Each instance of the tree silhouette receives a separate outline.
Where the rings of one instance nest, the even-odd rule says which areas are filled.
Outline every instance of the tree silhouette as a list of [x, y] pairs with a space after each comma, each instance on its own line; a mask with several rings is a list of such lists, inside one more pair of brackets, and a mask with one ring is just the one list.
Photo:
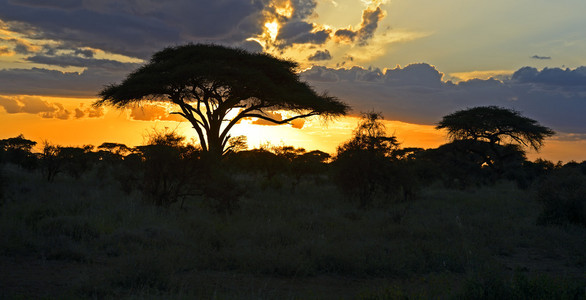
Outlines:
[[539, 124], [536, 120], [521, 116], [519, 112], [512, 110], [495, 106], [483, 106], [457, 111], [443, 117], [435, 129], [446, 129], [452, 141], [467, 141], [467, 149], [484, 157], [482, 162], [498, 172], [503, 172], [503, 162], [513, 151], [503, 151], [515, 146], [522, 152], [522, 147], [529, 147], [537, 151], [543, 144], [545, 138], [556, 134], [552, 130]]
[[31, 153], [32, 148], [38, 143], [31, 140], [26, 139], [21, 133], [19, 136], [11, 138], [5, 139], [0, 140], [0, 161], [4, 161], [13, 163], [21, 166], [28, 169], [34, 169], [37, 163], [36, 158], [33, 153]]
[[[310, 86], [300, 80], [295, 71], [297, 64], [291, 61], [278, 59], [267, 54], [247, 52], [243, 50], [214, 45], [190, 44], [181, 46], [167, 48], [154, 54], [149, 62], [132, 73], [121, 83], [107, 86], [99, 94], [101, 98], [94, 104], [98, 106], [106, 104], [121, 108], [147, 101], [162, 101], [171, 102], [179, 106], [180, 111], [176, 112], [190, 122], [197, 133], [203, 151], [219, 156], [225, 154], [230, 138], [229, 133], [233, 126], [245, 118], [258, 118], [278, 124], [284, 124], [296, 119], [319, 115], [327, 117], [333, 117], [346, 114], [349, 108], [346, 104], [327, 94], [318, 95]], [[284, 119], [276, 118], [268, 113], [278, 110], [292, 111], [295, 115]]]
[[373, 201], [377, 193], [381, 191], [388, 195], [395, 190], [396, 186], [393, 181], [393, 151], [397, 149], [399, 144], [394, 136], [387, 136], [381, 113], [370, 112], [362, 114], [362, 118], [354, 132], [353, 138], [338, 147], [336, 157], [333, 163], [335, 182], [344, 193], [359, 200], [359, 206], [363, 208], [369, 206]]

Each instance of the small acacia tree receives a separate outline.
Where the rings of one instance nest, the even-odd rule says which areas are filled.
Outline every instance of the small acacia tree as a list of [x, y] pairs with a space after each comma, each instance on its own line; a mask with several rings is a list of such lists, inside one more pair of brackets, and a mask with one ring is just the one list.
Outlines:
[[[233, 126], [245, 118], [258, 118], [278, 124], [284, 124], [296, 119], [319, 115], [329, 117], [344, 115], [350, 108], [337, 98], [325, 94], [319, 95], [308, 85], [300, 80], [295, 71], [297, 64], [291, 61], [278, 59], [267, 54], [247, 52], [243, 50], [214, 45], [196, 44], [189, 44], [176, 47], [170, 47], [154, 54], [149, 62], [132, 73], [121, 83], [107, 86], [98, 94], [101, 98], [94, 105], [110, 105], [121, 108], [147, 101], [164, 101], [176, 104], [181, 109], [177, 113], [189, 121], [197, 133], [203, 151], [218, 156], [223, 155], [228, 147], [230, 137], [229, 133]], [[279, 110], [286, 110], [295, 113], [291, 118], [277, 119], [267, 113]]]
[[468, 141], [468, 150], [476, 152], [484, 158], [482, 163], [485, 163], [495, 171], [502, 172], [502, 164], [507, 157], [516, 151], [504, 151], [515, 147], [524, 154], [522, 147], [529, 147], [537, 151], [542, 147], [545, 138], [554, 135], [554, 131], [541, 125], [535, 120], [522, 116], [519, 112], [509, 109], [493, 106], [483, 106], [457, 111], [443, 117], [435, 129], [446, 129], [451, 141]]
[[334, 172], [334, 179], [341, 190], [346, 194], [359, 200], [359, 206], [363, 208], [371, 204], [380, 190], [388, 196], [396, 187], [393, 182], [392, 169], [393, 152], [397, 149], [399, 144], [394, 136], [388, 136], [380, 113], [372, 112], [362, 113], [362, 118], [354, 132], [354, 136], [348, 141], [338, 147], [336, 156], [333, 162]]

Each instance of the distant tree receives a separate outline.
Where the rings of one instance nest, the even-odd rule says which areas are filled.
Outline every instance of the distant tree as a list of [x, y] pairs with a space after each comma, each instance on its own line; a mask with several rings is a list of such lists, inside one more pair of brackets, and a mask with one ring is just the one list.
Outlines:
[[362, 113], [362, 118], [359, 122], [357, 127], [354, 131], [353, 138], [339, 147], [338, 148], [338, 154], [346, 152], [359, 151], [366, 151], [384, 156], [391, 156], [393, 151], [397, 149], [399, 144], [397, 141], [396, 137], [387, 135], [386, 128], [382, 121], [383, 118], [381, 113], [375, 112]]
[[362, 118], [354, 132], [354, 136], [350, 140], [338, 147], [336, 156], [333, 162], [334, 174], [334, 179], [341, 190], [348, 195], [358, 198], [360, 207], [365, 207], [371, 204], [374, 199], [376, 194], [381, 191], [388, 195], [390, 191], [396, 187], [393, 183], [393, 176], [392, 154], [398, 147], [398, 143], [395, 137], [386, 135], [386, 129], [382, 121], [382, 114], [374, 112], [363, 113]]
[[444, 117], [435, 128], [440, 129], [446, 129], [452, 141], [467, 141], [469, 150], [482, 156], [482, 164], [486, 164], [495, 171], [502, 172], [504, 168], [503, 164], [510, 155], [516, 155], [509, 145], [516, 145], [519, 151], [523, 151], [522, 147], [529, 147], [537, 151], [543, 144], [545, 138], [554, 135], [554, 131], [539, 124], [535, 120], [521, 116], [519, 112], [512, 110], [495, 106], [483, 106], [457, 111]]
[[88, 145], [81, 147], [58, 147], [57, 159], [63, 164], [63, 170], [68, 174], [74, 178], [79, 179], [83, 173], [89, 170], [91, 166], [91, 156], [94, 146], [90, 145]]
[[537, 189], [537, 200], [542, 203], [543, 208], [537, 220], [538, 224], [546, 225], [551, 224], [567, 224], [567, 223], [586, 226], [586, 175], [582, 170], [580, 165], [576, 163], [570, 164], [570, 163], [551, 172], [540, 183]]
[[[295, 72], [297, 64], [291, 61], [282, 60], [263, 53], [249, 53], [245, 51], [216, 45], [190, 44], [181, 46], [167, 48], [154, 54], [149, 62], [132, 73], [120, 84], [109, 85], [100, 92], [101, 99], [96, 102], [95, 106], [108, 105], [121, 108], [145, 102], [170, 102], [176, 104], [181, 110], [175, 113], [180, 115], [191, 123], [197, 134], [203, 151], [218, 156], [225, 154], [230, 140], [229, 131], [244, 118], [257, 118], [278, 124], [284, 124], [296, 119], [319, 115], [329, 117], [344, 115], [349, 110], [348, 106], [336, 98], [325, 94], [319, 95], [307, 84], [301, 81]], [[283, 110], [295, 112], [294, 116], [282, 119], [273, 118], [269, 112]]]
[[125, 156], [132, 152], [132, 149], [124, 144], [119, 143], [105, 142], [96, 148], [101, 151], [106, 151], [111, 153], [117, 156]]
[[53, 182], [57, 174], [61, 173], [63, 170], [63, 160], [60, 159], [59, 155], [60, 147], [52, 144], [47, 141], [44, 141], [41, 156], [42, 171], [44, 174], [47, 181]]
[[33, 169], [37, 166], [37, 161], [35, 155], [31, 153], [32, 149], [38, 142], [26, 139], [22, 134], [16, 137], [5, 139], [0, 140], [0, 161], [4, 161], [13, 163], [21, 166], [27, 169]]
[[25, 151], [30, 152], [32, 149], [37, 143], [37, 142], [29, 140], [23, 137], [25, 136], [21, 134], [19, 136], [11, 138], [0, 140], [0, 149], [4, 150], [4, 151], [17, 149]]

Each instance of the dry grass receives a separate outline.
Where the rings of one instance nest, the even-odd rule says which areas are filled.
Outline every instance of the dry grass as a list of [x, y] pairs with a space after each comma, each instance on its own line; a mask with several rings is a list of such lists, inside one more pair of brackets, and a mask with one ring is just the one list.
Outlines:
[[304, 182], [293, 191], [287, 184], [268, 186], [261, 182], [250, 186], [237, 211], [231, 215], [218, 215], [203, 199], [194, 197], [186, 201], [185, 209], [155, 207], [144, 203], [137, 192], [125, 194], [113, 178], [90, 173], [77, 180], [62, 175], [49, 184], [39, 175], [7, 165], [4, 203], [0, 208], [0, 266], [8, 268], [20, 265], [25, 267], [17, 276], [0, 276], [0, 285], [7, 297], [27, 296], [109, 298], [134, 298], [297, 299], [392, 299], [400, 296], [436, 298], [477, 296], [486, 290], [513, 292], [524, 279], [529, 288], [543, 277], [558, 283], [549, 289], [571, 291], [577, 286], [584, 286], [586, 228], [574, 226], [540, 227], [535, 223], [541, 209], [532, 194], [506, 183], [464, 191], [449, 190], [434, 185], [424, 189], [418, 199], [409, 203], [381, 203], [366, 209], [357, 209], [356, 204], [348, 201], [329, 183]]

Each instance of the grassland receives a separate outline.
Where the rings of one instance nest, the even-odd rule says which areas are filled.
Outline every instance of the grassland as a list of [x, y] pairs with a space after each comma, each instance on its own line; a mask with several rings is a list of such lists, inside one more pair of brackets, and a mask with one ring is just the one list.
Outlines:
[[536, 221], [541, 209], [532, 189], [521, 190], [509, 182], [463, 190], [455, 190], [433, 185], [423, 188], [413, 202], [379, 201], [370, 207], [362, 209], [342, 195], [328, 179], [303, 181], [293, 189], [286, 176], [277, 176], [268, 181], [261, 176], [243, 175], [237, 178], [248, 186], [236, 212], [227, 215], [216, 213], [206, 199], [195, 196], [186, 200], [184, 206], [158, 207], [145, 203], [138, 189], [123, 189], [112, 173], [93, 169], [77, 179], [64, 175], [49, 183], [39, 172], [29, 171], [7, 164], [3, 170], [3, 196], [0, 207], [0, 298], [13, 299], [43, 298], [48, 299], [80, 298], [131, 299], [424, 299], [432, 298], [475, 299], [541, 298], [546, 299], [583, 299], [586, 283], [586, 228], [579, 226], [538, 226]]

